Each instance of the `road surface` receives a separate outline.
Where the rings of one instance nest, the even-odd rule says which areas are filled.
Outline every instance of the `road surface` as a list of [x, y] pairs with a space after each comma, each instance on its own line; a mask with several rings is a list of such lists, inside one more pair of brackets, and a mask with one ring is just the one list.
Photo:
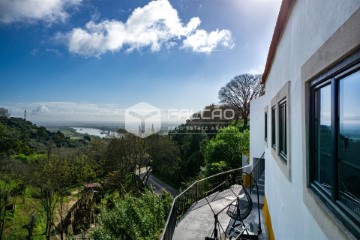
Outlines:
[[162, 181], [156, 177], [152, 175], [150, 175], [147, 184], [149, 186], [151, 186], [156, 194], [160, 194], [165, 191], [170, 193], [173, 197], [177, 196], [179, 193], [179, 191], [178, 191], [169, 185]]
[[[174, 197], [178, 195], [179, 193], [179, 191], [178, 191], [166, 183], [162, 181], [153, 175], [151, 173], [148, 179], [147, 184], [147, 185], [151, 187], [154, 191], [158, 195], [164, 192], [164, 191], [169, 193]], [[146, 172], [146, 168], [144, 167], [140, 169], [140, 178], [142, 178]], [[138, 175], [138, 172], [137, 173]]]

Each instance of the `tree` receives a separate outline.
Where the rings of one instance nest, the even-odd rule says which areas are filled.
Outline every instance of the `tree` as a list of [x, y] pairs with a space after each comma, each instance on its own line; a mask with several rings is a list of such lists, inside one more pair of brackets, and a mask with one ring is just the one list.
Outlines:
[[223, 171], [235, 168], [238, 168], [242, 166], [242, 154], [248, 154], [249, 150], [249, 131], [247, 130], [240, 132], [237, 126], [228, 126], [227, 128], [221, 129], [215, 138], [209, 141], [205, 148], [205, 152], [206, 174], [211, 175]]
[[40, 199], [40, 203], [46, 215], [45, 220], [46, 229], [44, 234], [47, 240], [51, 239], [51, 228], [53, 224], [55, 209], [59, 199], [59, 195], [57, 194], [57, 190], [59, 185], [63, 184], [60, 180], [62, 176], [62, 166], [65, 166], [53, 158], [49, 158], [40, 163], [39, 167], [35, 173], [35, 184], [38, 188], [38, 194]]
[[229, 104], [219, 105], [210, 104], [210, 105], [203, 107], [205, 108], [201, 111], [194, 113], [191, 117], [187, 122], [188, 125], [198, 125], [206, 127], [204, 129], [206, 133], [214, 133], [214, 131], [210, 131], [211, 127], [221, 124], [222, 125], [227, 125], [231, 123], [231, 121], [235, 120], [235, 119], [239, 118], [239, 113], [238, 109]]
[[135, 171], [138, 171], [141, 166], [148, 166], [149, 161], [149, 157], [146, 151], [146, 145], [144, 139], [143, 139], [131, 134], [127, 134], [124, 138], [119, 139], [115, 138], [111, 139], [107, 147], [104, 158], [103, 168], [110, 178], [107, 185], [108, 188], [117, 188], [120, 195], [123, 195], [129, 191], [137, 190], [143, 187], [143, 184], [139, 181], [137, 176], [135, 175]]
[[[180, 160], [180, 150], [178, 145], [168, 136], [163, 136], [156, 134], [146, 137], [147, 145], [147, 152], [151, 158], [149, 165], [153, 169], [158, 173], [160, 173], [164, 176], [171, 176], [175, 174], [178, 169], [178, 165]], [[146, 180], [148, 179], [143, 179]]]
[[3, 232], [4, 232], [6, 215], [7, 215], [7, 205], [10, 204], [10, 198], [16, 196], [16, 188], [18, 187], [18, 183], [12, 180], [8, 179], [4, 180], [0, 179], [0, 240], [4, 239]]
[[29, 223], [23, 226], [22, 228], [27, 230], [28, 232], [27, 237], [26, 235], [26, 240], [31, 240], [33, 239], [32, 235], [33, 237], [33, 232], [36, 225], [36, 216], [31, 214]]
[[0, 118], [9, 118], [10, 117], [10, 113], [9, 113], [8, 109], [0, 107]]
[[249, 113], [250, 113], [250, 101], [262, 95], [263, 93], [263, 88], [261, 84], [262, 75], [243, 74], [234, 77], [231, 81], [221, 88], [218, 94], [221, 103], [225, 103], [231, 105], [239, 110], [245, 126], [247, 126]]
[[64, 239], [65, 237], [66, 224], [64, 224], [64, 219], [69, 209], [68, 201], [66, 200], [70, 188], [86, 182], [93, 181], [96, 176], [95, 170], [98, 166], [93, 160], [89, 159], [85, 154], [80, 151], [70, 151], [68, 149], [63, 152], [56, 151], [47, 158], [42, 159], [36, 166], [36, 170], [34, 172], [34, 177], [32, 181], [37, 192], [41, 206], [45, 214], [45, 232], [44, 234], [46, 239], [52, 239], [53, 229], [55, 229], [59, 235], [60, 233], [60, 239]]

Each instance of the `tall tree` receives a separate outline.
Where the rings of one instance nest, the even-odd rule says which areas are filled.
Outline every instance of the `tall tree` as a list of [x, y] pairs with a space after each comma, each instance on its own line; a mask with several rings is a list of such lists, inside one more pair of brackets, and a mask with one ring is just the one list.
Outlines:
[[262, 75], [243, 74], [234, 77], [231, 81], [221, 88], [218, 94], [221, 103], [225, 103], [230, 105], [234, 107], [239, 110], [245, 126], [247, 126], [250, 109], [250, 101], [262, 95], [263, 93], [263, 88], [261, 82]]
[[15, 196], [16, 190], [18, 186], [18, 185], [15, 181], [8, 179], [4, 180], [0, 179], [0, 240], [4, 239], [4, 234], [3, 236], [5, 226], [5, 222], [7, 213], [7, 205], [10, 204], [10, 198]]
[[58, 204], [59, 196], [57, 193], [58, 186], [62, 184], [61, 180], [60, 180], [63, 172], [62, 169], [63, 164], [57, 161], [57, 159], [51, 157], [48, 159], [44, 160], [40, 163], [36, 172], [34, 173], [35, 177], [34, 182], [38, 189], [38, 193], [40, 200], [41, 205], [43, 209], [46, 214], [45, 221], [46, 228], [44, 234], [47, 240], [51, 239], [51, 229], [54, 223], [54, 215], [57, 202]]
[[204, 150], [205, 159], [206, 167], [206, 174], [209, 175], [215, 174], [219, 172], [231, 169], [238, 168], [242, 166], [242, 155], [244, 154], [248, 155], [249, 151], [249, 131], [247, 130], [240, 132], [239, 127], [235, 126], [228, 126], [227, 128], [221, 129], [214, 139], [210, 140], [206, 146]]
[[[151, 160], [149, 164], [152, 169], [165, 175], [166, 176], [170, 176], [176, 173], [177, 169], [178, 170], [180, 158], [180, 150], [178, 145], [168, 136], [163, 136], [158, 134], [154, 134], [146, 138], [147, 144], [147, 152], [151, 158]], [[148, 177], [149, 173], [145, 176]]]
[[103, 166], [104, 170], [112, 180], [108, 181], [110, 188], [116, 187], [118, 189], [120, 196], [130, 191], [137, 190], [142, 187], [143, 184], [139, 182], [137, 177], [135, 176], [135, 172], [142, 166], [147, 166], [149, 158], [146, 152], [146, 147], [144, 139], [143, 139], [131, 134], [127, 134], [125, 138], [119, 139], [113, 138], [108, 144], [104, 160]]

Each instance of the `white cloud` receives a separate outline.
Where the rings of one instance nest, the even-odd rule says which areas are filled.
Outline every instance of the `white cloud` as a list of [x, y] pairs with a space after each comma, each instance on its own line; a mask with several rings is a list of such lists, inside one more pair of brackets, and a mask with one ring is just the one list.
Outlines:
[[64, 22], [68, 17], [68, 13], [65, 11], [69, 8], [80, 4], [81, 0], [0, 0], [0, 22], [7, 24], [15, 22], [34, 21], [41, 20], [50, 23], [58, 22], [59, 21]]
[[231, 32], [228, 30], [218, 30], [208, 33], [204, 30], [198, 30], [201, 20], [197, 17], [191, 18], [187, 24], [182, 23], [178, 15], [177, 10], [172, 7], [168, 0], [158, 0], [152, 1], [143, 7], [136, 8], [131, 14], [125, 22], [114, 20], [107, 20], [97, 23], [93, 21], [88, 22], [84, 28], [74, 28], [71, 32], [57, 34], [56, 39], [66, 42], [69, 52], [85, 56], [99, 56], [107, 52], [113, 52], [121, 50], [128, 52], [145, 48], [150, 48], [151, 52], [159, 51], [163, 45], [168, 49], [177, 45], [176, 41], [184, 40], [182, 48], [189, 48], [196, 52], [201, 52], [210, 53], [219, 46], [231, 48], [233, 44], [231, 37]]
[[232, 48], [234, 44], [233, 44], [231, 32], [228, 30], [220, 30], [212, 31], [209, 33], [203, 30], [196, 30], [195, 33], [187, 37], [183, 42], [183, 47], [192, 49], [195, 52], [207, 53], [208, 54], [210, 53], [220, 45], [221, 45], [228, 48]]
[[49, 109], [43, 104], [37, 107], [37, 108], [32, 110], [32, 113], [37, 114], [48, 113], [49, 111]]

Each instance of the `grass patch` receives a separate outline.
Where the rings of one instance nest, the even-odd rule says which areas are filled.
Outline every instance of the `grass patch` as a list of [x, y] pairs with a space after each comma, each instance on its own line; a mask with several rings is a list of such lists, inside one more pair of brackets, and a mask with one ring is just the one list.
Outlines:
[[78, 140], [83, 139], [84, 135], [76, 132], [74, 129], [70, 128], [64, 128], [60, 129], [60, 132], [64, 134], [66, 138], [67, 137], [70, 138], [72, 140]]
[[[46, 225], [45, 224], [46, 216], [45, 212], [42, 207], [40, 201], [37, 197], [37, 191], [31, 187], [27, 187], [22, 196], [17, 196], [14, 200], [16, 207], [14, 211], [8, 211], [5, 225], [4, 234], [4, 239], [14, 240], [23, 239], [27, 237], [28, 231], [22, 226], [29, 224], [32, 216], [35, 216], [35, 227], [33, 233], [33, 240], [41, 240], [45, 239], [45, 235], [42, 234], [45, 232]], [[71, 200], [78, 197], [69, 195], [64, 197], [64, 207]], [[71, 189], [74, 192], [81, 192], [81, 187], [75, 187]], [[56, 216], [58, 213], [58, 209], [54, 210], [54, 222], [56, 222]], [[57, 204], [57, 208], [60, 206]]]
[[22, 153], [19, 154], [11, 156], [15, 159], [18, 159], [23, 161], [27, 163], [29, 163], [40, 160], [46, 158], [46, 154], [38, 154], [40, 153], [34, 154], [26, 155]]
[[32, 197], [32, 189], [28, 188], [25, 192], [24, 196], [19, 196], [15, 198], [16, 207], [14, 211], [9, 211], [7, 215], [4, 232], [5, 239], [24, 239], [27, 235], [27, 230], [23, 226], [30, 223], [31, 216], [35, 216], [35, 226], [33, 234], [33, 240], [40, 240], [45, 239], [45, 235], [41, 235], [45, 232], [45, 214], [40, 204], [39, 200]]

